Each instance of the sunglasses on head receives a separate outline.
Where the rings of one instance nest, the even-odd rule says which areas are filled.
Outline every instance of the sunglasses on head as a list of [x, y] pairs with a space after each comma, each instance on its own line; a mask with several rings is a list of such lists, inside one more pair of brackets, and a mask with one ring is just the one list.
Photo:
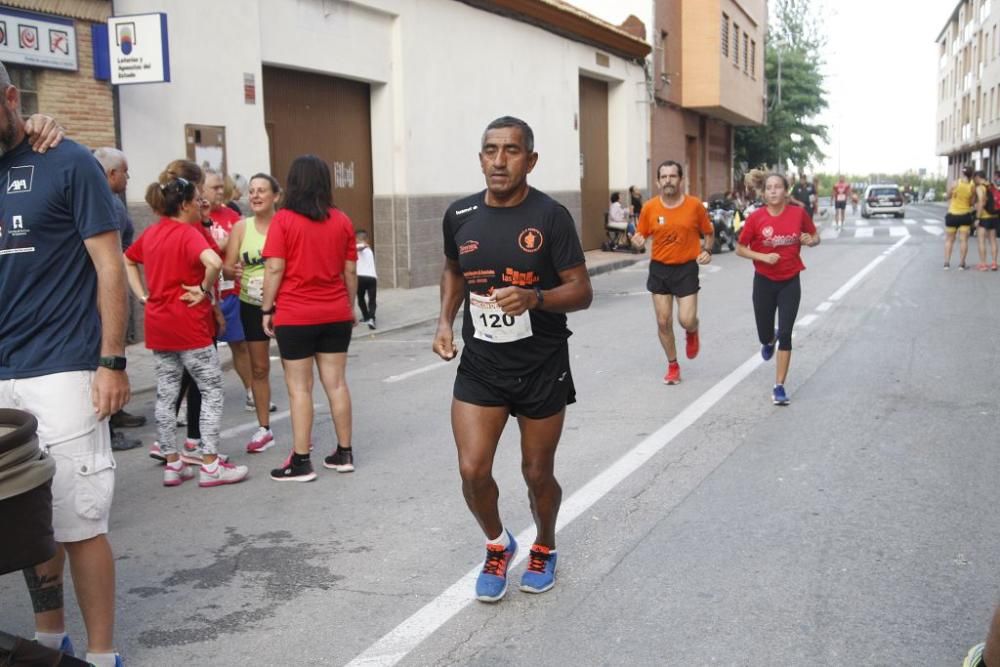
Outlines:
[[185, 200], [194, 196], [196, 189], [195, 184], [181, 177], [176, 178], [160, 186], [163, 193], [177, 193], [182, 195]]

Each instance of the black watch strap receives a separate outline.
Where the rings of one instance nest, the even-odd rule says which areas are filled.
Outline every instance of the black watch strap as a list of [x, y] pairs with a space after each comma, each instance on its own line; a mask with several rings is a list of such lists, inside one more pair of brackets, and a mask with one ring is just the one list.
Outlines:
[[544, 304], [544, 296], [541, 290], [538, 286], [534, 286], [534, 290], [537, 302], [535, 308], [536, 309], [540, 309]]
[[97, 364], [101, 367], [107, 368], [111, 370], [122, 371], [126, 369], [127, 362], [127, 358], [123, 356], [101, 356]]

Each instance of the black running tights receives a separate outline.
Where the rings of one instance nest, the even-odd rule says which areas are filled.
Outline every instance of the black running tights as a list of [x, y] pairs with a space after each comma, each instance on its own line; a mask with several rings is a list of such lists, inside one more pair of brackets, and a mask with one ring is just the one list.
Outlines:
[[786, 281], [774, 281], [755, 272], [752, 298], [759, 340], [763, 344], [770, 344], [775, 339], [775, 326], [776, 312], [778, 323], [777, 330], [778, 350], [792, 350], [792, 329], [796, 319], [801, 297], [800, 279], [798, 275]]

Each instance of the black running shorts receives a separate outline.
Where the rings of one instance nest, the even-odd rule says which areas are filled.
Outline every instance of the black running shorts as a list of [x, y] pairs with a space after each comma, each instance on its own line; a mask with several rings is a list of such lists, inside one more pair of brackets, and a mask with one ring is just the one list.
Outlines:
[[699, 268], [695, 260], [680, 265], [665, 264], [651, 259], [649, 266], [649, 275], [647, 281], [647, 290], [654, 294], [671, 295], [681, 298], [695, 294], [700, 290], [699, 277]]
[[470, 364], [460, 362], [454, 385], [453, 397], [459, 401], [485, 407], [507, 407], [512, 415], [535, 419], [543, 419], [554, 415], [576, 401], [575, 388], [570, 370], [568, 344], [563, 346], [530, 375], [521, 377], [499, 376], [471, 371]]
[[979, 227], [985, 230], [1000, 230], [1000, 218], [996, 217], [988, 218], [979, 219], [978, 222]]
[[965, 227], [969, 227], [973, 224], [974, 214], [972, 213], [958, 215], [948, 213], [945, 217], [945, 223], [946, 227], [954, 229]]
[[285, 325], [275, 327], [275, 335], [278, 345], [281, 358], [289, 360], [297, 360], [309, 358], [318, 353], [347, 353], [353, 329], [353, 321], [345, 321], [311, 325]]
[[240, 314], [245, 340], [251, 342], [256, 342], [269, 341], [269, 338], [263, 330], [261, 306], [249, 304], [241, 300], [239, 303]]
[[845, 210], [846, 208], [847, 202], [845, 201], [836, 201], [835, 204], [835, 209], [840, 210]]

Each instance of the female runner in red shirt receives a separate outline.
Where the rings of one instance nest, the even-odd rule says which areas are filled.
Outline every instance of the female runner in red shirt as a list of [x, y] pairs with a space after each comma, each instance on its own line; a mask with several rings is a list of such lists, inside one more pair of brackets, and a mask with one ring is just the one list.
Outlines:
[[[801, 296], [799, 273], [805, 269], [800, 256], [801, 245], [814, 246], [820, 244], [820, 237], [811, 218], [803, 207], [788, 204], [788, 182], [782, 174], [771, 173], [765, 179], [764, 198], [766, 206], [752, 213], [741, 230], [737, 251], [739, 256], [753, 260], [755, 271], [752, 298], [762, 357], [765, 361], [770, 360], [777, 342], [776, 380], [772, 393], [772, 400], [775, 405], [788, 405], [789, 401], [784, 385], [789, 368], [792, 346], [792, 330], [797, 314]], [[776, 312], [779, 326], [775, 330]]]
[[345, 374], [348, 348], [356, 319], [353, 306], [357, 288], [355, 233], [351, 221], [342, 211], [333, 207], [330, 172], [326, 162], [315, 156], [307, 155], [296, 158], [289, 171], [284, 204], [271, 221], [264, 246], [265, 270], [261, 309], [263, 330], [277, 340], [290, 400], [294, 450], [282, 467], [271, 471], [271, 478], [277, 481], [311, 481], [316, 477], [309, 457], [313, 416], [313, 364], [317, 365], [321, 382], [329, 401], [338, 443], [332, 455], [325, 458], [323, 466], [342, 472], [353, 471], [351, 400]]
[[[200, 424], [202, 436], [198, 486], [211, 487], [240, 482], [248, 475], [247, 467], [231, 465], [217, 454], [223, 402], [222, 372], [213, 338], [211, 292], [222, 266], [222, 260], [195, 226], [201, 222], [201, 169], [191, 161], [178, 160], [171, 163], [147, 189], [146, 200], [161, 219], [145, 230], [126, 252], [125, 259], [130, 288], [145, 307], [145, 343], [153, 353], [156, 366], [157, 398], [155, 412], [161, 452], [168, 462], [164, 471], [164, 486], [177, 486], [194, 477], [194, 470], [186, 465], [176, 445], [175, 414], [184, 369], [188, 371], [202, 393]], [[138, 265], [144, 265], [148, 288], [148, 294]]]

